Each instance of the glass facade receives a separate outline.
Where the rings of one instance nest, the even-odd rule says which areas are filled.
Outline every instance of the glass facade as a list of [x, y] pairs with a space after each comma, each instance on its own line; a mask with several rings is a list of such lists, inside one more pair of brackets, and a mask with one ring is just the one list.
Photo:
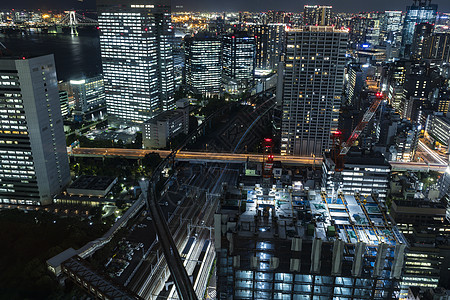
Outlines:
[[256, 54], [256, 68], [264, 70], [275, 70], [277, 67], [284, 49], [285, 35], [285, 24], [270, 23], [266, 25], [251, 25], [248, 30], [251, 35], [255, 36]]
[[217, 95], [221, 92], [222, 72], [222, 41], [217, 37], [204, 34], [185, 38], [185, 67], [186, 83], [188, 87], [192, 92], [201, 94], [206, 96], [211, 95]]
[[170, 37], [172, 35], [170, 3], [155, 5], [148, 1], [126, 1], [102, 0], [97, 2], [99, 12], [100, 42], [108, 114], [121, 122], [141, 123], [162, 111], [173, 109], [175, 105], [173, 96], [174, 90], [174, 79], [173, 58]]
[[409, 57], [411, 54], [411, 46], [412, 46], [415, 27], [416, 24], [425, 23], [430, 23], [434, 24], [436, 20], [438, 4], [432, 4], [427, 0], [415, 0], [413, 5], [407, 7], [407, 10], [403, 25], [402, 36], [402, 47], [401, 52], [405, 57]]
[[85, 113], [100, 106], [105, 105], [105, 90], [103, 76], [97, 76], [95, 77], [89, 78], [81, 80], [71, 80], [70, 83], [73, 93], [75, 104], [75, 110]]
[[236, 33], [223, 36], [223, 75], [226, 82], [232, 80], [238, 83], [240, 87], [246, 87], [253, 81], [254, 77], [255, 63], [256, 63], [255, 56], [256, 52], [255, 45], [255, 36], [250, 36], [245, 32], [238, 32]]

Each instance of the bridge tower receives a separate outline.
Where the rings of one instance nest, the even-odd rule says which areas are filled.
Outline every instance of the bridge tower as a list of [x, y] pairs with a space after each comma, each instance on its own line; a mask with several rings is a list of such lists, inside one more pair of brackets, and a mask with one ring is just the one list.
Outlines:
[[77, 22], [76, 13], [75, 11], [70, 11], [68, 12], [69, 16], [69, 26], [71, 30], [71, 35], [78, 35], [77, 28], [78, 20]]

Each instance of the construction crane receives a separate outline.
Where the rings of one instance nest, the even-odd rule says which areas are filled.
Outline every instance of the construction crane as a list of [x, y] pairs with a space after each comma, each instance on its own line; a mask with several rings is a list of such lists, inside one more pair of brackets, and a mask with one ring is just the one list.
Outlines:
[[[377, 92], [374, 100], [372, 104], [364, 114], [362, 119], [359, 123], [355, 128], [350, 136], [346, 142], [340, 144], [340, 137], [343, 133], [340, 131], [335, 132], [332, 137], [334, 141], [334, 144], [340, 146], [340, 151], [334, 151], [335, 155], [334, 159], [335, 163], [335, 171], [342, 171], [344, 167], [344, 157], [348, 152], [350, 148], [358, 138], [364, 129], [372, 118], [376, 112], [380, 104], [383, 100], [383, 95], [381, 92]], [[339, 141], [336, 144], [336, 138]]]

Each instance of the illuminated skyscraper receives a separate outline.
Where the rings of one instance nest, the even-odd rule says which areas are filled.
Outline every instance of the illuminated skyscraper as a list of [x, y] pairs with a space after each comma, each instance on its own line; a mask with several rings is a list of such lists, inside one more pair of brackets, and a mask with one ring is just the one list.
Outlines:
[[105, 104], [105, 90], [103, 77], [102, 75], [93, 77], [79, 80], [71, 80], [70, 83], [73, 93], [75, 104], [75, 110], [80, 111], [78, 112], [86, 113], [93, 109], [97, 108]]
[[430, 38], [428, 48], [427, 46], [425, 57], [428, 58], [448, 63], [450, 62], [450, 33], [446, 32], [447, 33], [434, 33]]
[[281, 150], [281, 155], [321, 155], [324, 150], [329, 149], [331, 134], [337, 130], [344, 80], [345, 57], [348, 35], [346, 31], [327, 26], [307, 26], [287, 31], [287, 44], [285, 60], [285, 73], [283, 87]]
[[436, 19], [438, 4], [431, 4], [431, 0], [414, 0], [413, 5], [407, 7], [407, 12], [404, 21], [403, 29], [402, 34], [402, 47], [401, 52], [404, 57], [410, 57], [411, 53], [411, 46], [412, 46], [415, 27], [416, 24], [423, 23], [434, 23]]
[[434, 24], [426, 23], [420, 23], [415, 26], [415, 31], [413, 37], [413, 42], [411, 47], [412, 51], [411, 58], [418, 60], [422, 59], [426, 57], [427, 48], [428, 48], [431, 41], [431, 38], [434, 27]]
[[277, 24], [271, 23], [266, 25], [254, 25], [250, 27], [249, 32], [255, 36], [256, 50], [256, 68], [266, 70], [274, 70], [278, 65], [280, 58], [282, 52], [284, 48], [285, 32], [285, 24]]
[[331, 12], [332, 6], [316, 5], [305, 5], [304, 8], [304, 25], [313, 25], [328, 26], [332, 25], [332, 21]]
[[239, 89], [248, 87], [248, 85], [254, 80], [255, 60], [255, 37], [250, 35], [246, 32], [237, 32], [223, 36], [223, 75], [225, 83], [228, 84], [232, 81], [236, 83]]
[[218, 94], [221, 92], [222, 70], [221, 58], [222, 54], [222, 44], [221, 39], [214, 35], [214, 36], [203, 33], [192, 36], [185, 37], [185, 75], [187, 88], [195, 93], [206, 95]]
[[0, 58], [0, 117], [1, 121], [0, 130], [0, 203], [23, 205], [36, 205], [51, 204], [53, 198], [70, 180], [70, 173], [67, 154], [56, 74], [55, 63], [52, 55], [30, 58], [12, 58], [4, 57]]
[[402, 11], [385, 11], [381, 26], [381, 41], [388, 41], [391, 43], [397, 43], [397, 38], [401, 38], [402, 18]]
[[174, 74], [172, 49], [170, 43], [170, 38], [172, 34], [170, 1], [109, 0], [97, 0], [99, 17], [101, 52], [108, 114], [112, 117], [112, 121], [119, 124], [128, 123], [141, 123], [163, 111], [169, 110], [175, 107], [173, 95], [174, 89]]

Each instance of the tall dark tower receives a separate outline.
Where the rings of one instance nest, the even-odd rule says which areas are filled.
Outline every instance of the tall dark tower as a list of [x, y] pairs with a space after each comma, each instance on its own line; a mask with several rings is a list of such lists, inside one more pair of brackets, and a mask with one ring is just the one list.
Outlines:
[[411, 57], [416, 60], [419, 60], [426, 57], [427, 48], [428, 48], [431, 41], [431, 37], [433, 32], [434, 24], [428, 23], [421, 23], [416, 25], [413, 38], [412, 49], [412, 53]]
[[402, 34], [402, 42], [401, 53], [403, 57], [409, 58], [411, 55], [411, 49], [413, 41], [414, 31], [416, 24], [425, 23], [429, 23], [434, 24], [436, 19], [438, 6], [435, 4], [431, 4], [431, 0], [414, 0], [412, 5], [407, 7], [407, 12], [404, 20], [404, 24]]

